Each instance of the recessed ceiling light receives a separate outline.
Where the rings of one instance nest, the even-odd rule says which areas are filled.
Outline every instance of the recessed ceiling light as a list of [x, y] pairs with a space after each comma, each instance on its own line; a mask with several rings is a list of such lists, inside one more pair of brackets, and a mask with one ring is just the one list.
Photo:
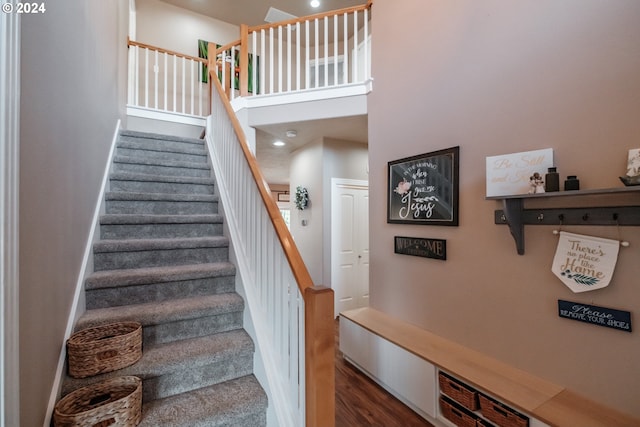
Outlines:
[[284, 142], [280, 140], [273, 142], [273, 145], [279, 147], [286, 145], [285, 142]]
[[312, 0], [310, 3], [311, 6], [315, 8], [319, 7], [320, 5], [320, 1], [318, 0]]
[[287, 130], [285, 134], [288, 138], [295, 138], [297, 136], [297, 132], [294, 130]]

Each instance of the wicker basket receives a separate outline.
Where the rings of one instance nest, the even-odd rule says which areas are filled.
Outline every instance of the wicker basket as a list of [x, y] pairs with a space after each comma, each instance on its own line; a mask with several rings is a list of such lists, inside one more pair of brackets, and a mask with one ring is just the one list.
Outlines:
[[85, 329], [74, 334], [67, 340], [68, 368], [70, 377], [83, 378], [102, 373], [109, 372], [129, 366], [137, 362], [142, 357], [142, 326], [136, 322], [121, 322]]
[[54, 410], [54, 427], [104, 427], [108, 426], [129, 427], [137, 426], [141, 421], [142, 398], [142, 382], [140, 378], [133, 376], [123, 376], [109, 379], [78, 389], [68, 394], [57, 403]]
[[440, 406], [442, 415], [458, 427], [476, 427], [477, 423], [477, 419], [475, 415], [445, 396], [440, 396]]
[[481, 413], [487, 419], [500, 427], [528, 427], [529, 423], [529, 418], [491, 398], [480, 393], [479, 397]]
[[439, 372], [439, 383], [440, 391], [466, 408], [473, 411], [479, 409], [478, 397], [478, 393], [476, 390], [443, 372]]

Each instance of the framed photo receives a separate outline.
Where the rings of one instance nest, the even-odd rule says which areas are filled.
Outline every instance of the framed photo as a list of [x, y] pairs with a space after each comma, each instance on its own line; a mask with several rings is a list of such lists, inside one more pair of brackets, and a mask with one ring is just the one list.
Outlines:
[[393, 223], [435, 225], [458, 226], [459, 172], [459, 146], [388, 162], [388, 184], [387, 223]]

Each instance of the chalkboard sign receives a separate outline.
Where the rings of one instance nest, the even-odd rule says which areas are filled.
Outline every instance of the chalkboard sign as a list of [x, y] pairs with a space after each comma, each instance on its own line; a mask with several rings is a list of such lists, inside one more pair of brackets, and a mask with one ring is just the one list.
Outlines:
[[628, 332], [632, 332], [631, 321], [631, 312], [574, 302], [558, 300], [558, 313], [560, 317], [571, 319], [596, 325], [620, 330]]
[[447, 149], [393, 161], [388, 163], [388, 198], [387, 223], [395, 223], [458, 226], [458, 202], [459, 192], [458, 188], [459, 170], [459, 146]]
[[446, 260], [446, 240], [440, 239], [423, 238], [409, 237], [395, 236], [394, 243], [394, 252], [397, 254], [408, 255], [442, 260]]

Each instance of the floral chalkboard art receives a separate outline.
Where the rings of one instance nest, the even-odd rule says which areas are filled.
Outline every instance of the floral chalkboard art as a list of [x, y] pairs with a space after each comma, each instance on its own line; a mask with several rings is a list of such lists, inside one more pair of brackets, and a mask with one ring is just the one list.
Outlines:
[[400, 195], [403, 195], [409, 192], [412, 184], [405, 179], [402, 180], [404, 181], [399, 182], [397, 187], [394, 190], [394, 192]]
[[387, 203], [387, 223], [393, 223], [447, 225], [458, 225], [458, 168], [459, 146], [388, 162]]
[[308, 191], [305, 187], [298, 186], [296, 189], [295, 201], [295, 205], [298, 210], [304, 210], [307, 206], [308, 208], [309, 200]]

